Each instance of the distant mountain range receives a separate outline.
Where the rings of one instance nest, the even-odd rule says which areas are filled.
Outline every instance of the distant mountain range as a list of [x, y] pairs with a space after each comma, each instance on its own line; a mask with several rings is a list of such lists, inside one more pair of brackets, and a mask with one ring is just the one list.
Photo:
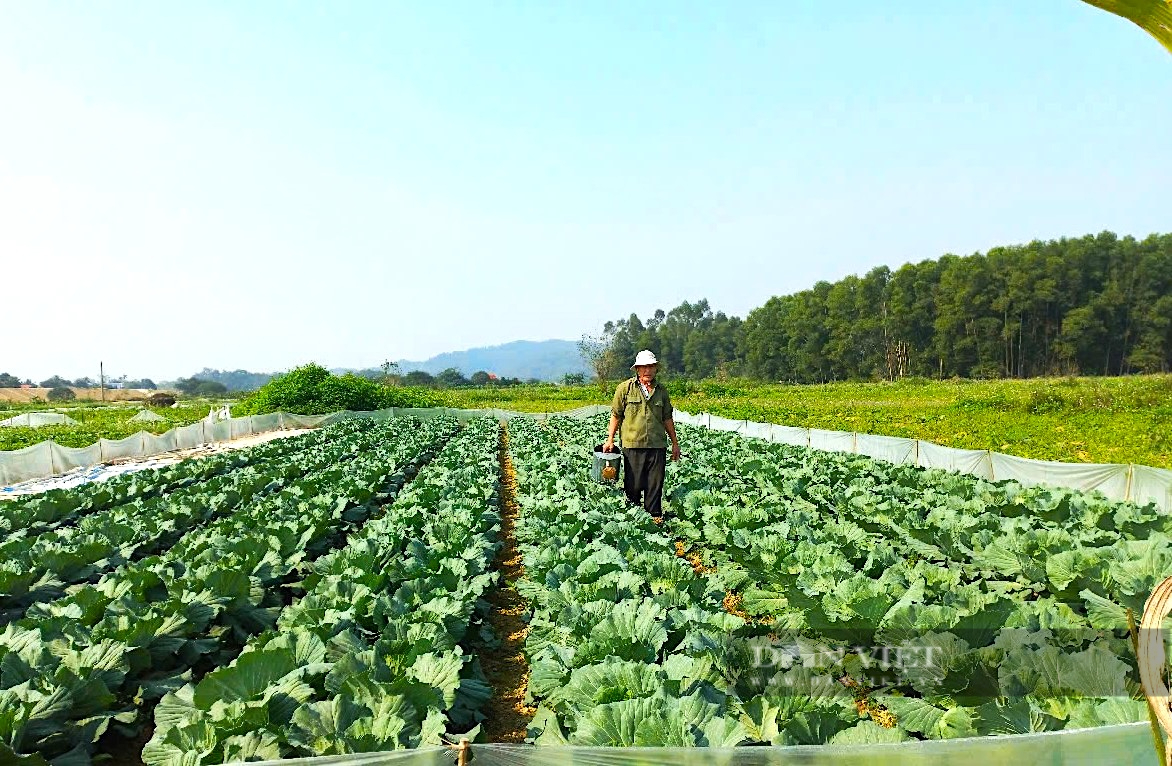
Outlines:
[[[241, 369], [231, 371], [206, 368], [194, 374], [190, 378], [219, 382], [226, 386], [229, 391], [247, 391], [254, 390], [262, 386], [274, 377], [275, 373], [259, 373], [251, 372]], [[176, 388], [176, 382], [163, 382], [162, 387], [167, 388]]]
[[[396, 361], [403, 373], [421, 370], [433, 375], [449, 368], [455, 368], [467, 377], [482, 370], [504, 378], [535, 379], [546, 381], [559, 381], [568, 373], [592, 374], [582, 357], [575, 341], [561, 340], [531, 341], [520, 340], [500, 345], [443, 353], [423, 361], [401, 360]], [[253, 390], [267, 383], [277, 373], [257, 373], [244, 370], [225, 371], [205, 368], [191, 377], [220, 382], [230, 390]], [[382, 372], [377, 369], [336, 368], [333, 372]]]
[[545, 381], [558, 381], [567, 373], [590, 374], [590, 370], [581, 356], [575, 341], [562, 340], [528, 341], [521, 340], [495, 346], [443, 353], [424, 361], [397, 360], [402, 372], [421, 370], [434, 375], [453, 366], [467, 377], [480, 370], [501, 376], [525, 380], [533, 378]]

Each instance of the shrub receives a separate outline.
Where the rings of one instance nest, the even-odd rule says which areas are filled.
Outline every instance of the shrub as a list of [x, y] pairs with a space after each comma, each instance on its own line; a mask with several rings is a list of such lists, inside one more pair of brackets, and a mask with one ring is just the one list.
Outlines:
[[1025, 403], [1024, 409], [1031, 414], [1051, 414], [1061, 412], [1066, 408], [1066, 403], [1063, 397], [1057, 392], [1048, 390], [1034, 390], [1029, 395]]
[[73, 400], [77, 397], [70, 388], [62, 386], [52, 388], [47, 395], [48, 401], [56, 402], [69, 401]]
[[425, 371], [419, 370], [415, 370], [407, 373], [403, 378], [403, 382], [409, 386], [429, 386], [434, 385], [435, 381], [434, 377]]
[[169, 407], [175, 404], [176, 400], [174, 396], [164, 392], [160, 392], [152, 395], [146, 399], [146, 404], [151, 407]]
[[437, 406], [439, 402], [434, 393], [406, 388], [390, 388], [354, 374], [335, 376], [319, 365], [310, 363], [277, 377], [244, 399], [235, 409], [240, 415], [257, 414], [281, 411], [299, 414], [322, 414], [342, 410], [365, 411], [394, 407], [426, 407]]
[[[715, 398], [728, 397], [741, 397], [746, 396], [748, 392], [744, 386], [715, 381], [705, 380], [700, 383], [699, 392], [706, 396]], [[682, 396], [689, 393], [696, 393], [694, 385], [686, 382], [683, 388], [683, 392], [676, 396]], [[669, 384], [669, 392], [672, 390]]]

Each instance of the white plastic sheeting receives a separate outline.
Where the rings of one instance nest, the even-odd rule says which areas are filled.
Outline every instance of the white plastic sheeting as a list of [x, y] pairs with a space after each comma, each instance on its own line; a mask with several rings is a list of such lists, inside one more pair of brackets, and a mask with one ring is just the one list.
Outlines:
[[709, 415], [709, 427], [715, 430], [738, 432], [742, 432], [748, 425], [749, 421], [738, 421], [714, 415]]
[[[1156, 762], [1150, 728], [1146, 722], [1096, 728], [1030, 734], [882, 744], [719, 748], [640, 747], [626, 748], [590, 747], [542, 747], [507, 744], [471, 744], [467, 762], [474, 766], [912, 766], [1128, 766]], [[457, 763], [457, 751], [452, 748], [427, 748], [423, 749], [259, 762], [253, 766], [450, 766]]]
[[951, 448], [920, 440], [917, 449], [917, 466], [954, 471], [969, 474], [987, 479], [993, 479], [994, 475], [989, 451]]
[[128, 420], [131, 422], [160, 422], [165, 421], [167, 419], [148, 409], [144, 409]]
[[1156, 762], [1150, 728], [1144, 723], [1087, 729], [1012, 736], [996, 736], [887, 744], [714, 748], [531, 747], [511, 745], [471, 745], [472, 763], [478, 766], [751, 766], [1127, 766]]
[[204, 433], [203, 422], [193, 424], [173, 429], [175, 435], [176, 445], [176, 449], [192, 449], [200, 446], [206, 443]]
[[704, 413], [692, 414], [677, 410], [674, 418], [681, 423], [737, 433], [774, 442], [823, 450], [855, 453], [899, 464], [909, 464], [964, 473], [995, 481], [1013, 480], [1025, 485], [1045, 484], [1087, 491], [1098, 491], [1113, 500], [1129, 500], [1140, 504], [1153, 503], [1164, 511], [1172, 513], [1172, 470], [1132, 464], [1085, 464], [1032, 460], [985, 450], [970, 450], [947, 447], [923, 440], [767, 424], [724, 418]]
[[891, 463], [918, 463], [918, 442], [905, 438], [859, 434], [856, 437], [856, 453]]
[[770, 430], [771, 440], [776, 442], [795, 446], [810, 447], [810, 431], [807, 429], [778, 425], [773, 425]]
[[304, 765], [321, 766], [381, 766], [386, 763], [395, 766], [450, 766], [457, 762], [457, 754], [453, 748], [443, 747], [429, 747], [412, 750], [401, 750], [378, 753], [361, 753], [344, 755], [324, 756], [313, 758], [295, 758], [265, 761], [253, 761], [249, 766], [262, 766], [278, 764], [282, 766], [300, 766]]
[[1088, 491], [1097, 490], [1111, 498], [1127, 498], [1129, 476], [1132, 470], [1130, 466], [1119, 464], [1077, 464], [1042, 461], [995, 453], [990, 454], [993, 474], [999, 479], [1012, 479], [1024, 484], [1040, 482]]
[[853, 453], [855, 449], [855, 434], [851, 433], [816, 429], [810, 429], [809, 448], [825, 451], [831, 451]]
[[746, 422], [741, 433], [752, 438], [769, 439], [773, 428], [772, 424], [750, 422]]
[[11, 417], [0, 421], [0, 426], [7, 427], [39, 427], [49, 425], [79, 425], [77, 421], [61, 413], [49, 412], [32, 412]]
[[52, 453], [55, 443], [47, 441], [16, 450], [0, 453], [0, 485], [14, 483], [28, 479], [52, 475], [57, 472], [53, 469]]
[[1132, 473], [1129, 498], [1137, 502], [1152, 502], [1163, 509], [1172, 509], [1172, 470], [1162, 469], [1145, 466], [1135, 465], [1132, 469]]
[[[145, 455], [143, 448], [142, 431], [134, 435], [115, 440], [105, 439], [99, 439], [98, 445], [98, 453], [96, 462], [100, 463], [115, 460], [122, 460]], [[93, 449], [92, 445], [88, 449]]]

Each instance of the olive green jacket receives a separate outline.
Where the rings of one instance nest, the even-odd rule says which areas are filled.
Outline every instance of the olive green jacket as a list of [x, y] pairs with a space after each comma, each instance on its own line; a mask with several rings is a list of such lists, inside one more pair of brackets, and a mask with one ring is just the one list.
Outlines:
[[612, 415], [620, 421], [621, 426], [620, 435], [623, 448], [667, 448], [668, 438], [664, 422], [672, 418], [673, 408], [666, 387], [661, 383], [657, 383], [649, 400], [645, 395], [637, 380], [635, 376], [618, 385], [612, 404]]

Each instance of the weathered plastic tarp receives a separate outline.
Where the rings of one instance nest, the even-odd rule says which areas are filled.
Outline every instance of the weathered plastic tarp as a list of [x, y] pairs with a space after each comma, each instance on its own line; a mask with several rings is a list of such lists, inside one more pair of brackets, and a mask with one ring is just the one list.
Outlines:
[[1130, 766], [1156, 762], [1150, 727], [1146, 723], [1025, 735], [986, 737], [888, 744], [720, 748], [605, 748], [587, 747], [547, 748], [500, 745], [473, 745], [471, 763], [480, 766], [666, 766], [758, 766]]
[[825, 451], [832, 451], [852, 453], [855, 451], [855, 434], [851, 433], [816, 429], [810, 429], [810, 448]]
[[130, 418], [130, 422], [161, 422], [167, 419], [150, 410], [144, 409], [134, 416]]
[[993, 470], [989, 451], [982, 450], [971, 450], [946, 447], [929, 442], [920, 441], [918, 447], [918, 465], [922, 467], [940, 469], [961, 472], [988, 479], [994, 479]]
[[457, 762], [457, 755], [454, 749], [446, 747], [432, 747], [413, 750], [402, 750], [379, 753], [367, 753], [278, 760], [251, 762], [251, 766], [264, 766], [264, 764], [280, 764], [280, 766], [299, 766], [303, 765], [322, 766], [381, 766], [386, 763], [395, 766], [449, 766]]
[[[1150, 729], [1147, 722], [1087, 729], [1030, 734], [887, 744], [720, 748], [654, 748], [542, 747], [502, 744], [471, 744], [468, 755], [469, 766], [909, 766], [1132, 766], [1138, 764], [1157, 765]], [[261, 762], [258, 766], [435, 766], [457, 764], [457, 750], [431, 748], [414, 751], [401, 751]]]
[[47, 425], [78, 425], [78, 421], [61, 413], [49, 412], [32, 412], [11, 417], [0, 421], [0, 427], [39, 427]]
[[858, 434], [856, 438], [856, 453], [891, 463], [918, 463], [918, 443], [914, 440], [896, 437], [880, 436], [865, 434]]

